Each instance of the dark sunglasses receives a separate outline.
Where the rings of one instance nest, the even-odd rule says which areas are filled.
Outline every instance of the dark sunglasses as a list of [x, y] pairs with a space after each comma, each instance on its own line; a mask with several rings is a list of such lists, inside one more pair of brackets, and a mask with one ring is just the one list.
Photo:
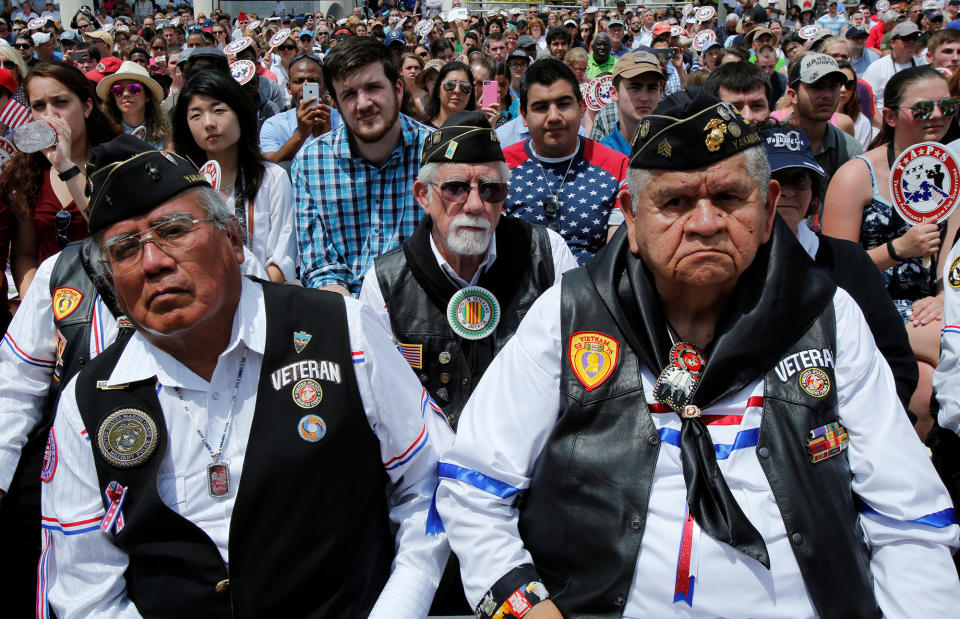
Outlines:
[[115, 97], [121, 97], [125, 91], [133, 95], [139, 95], [143, 90], [143, 86], [138, 83], [134, 82], [128, 84], [125, 86], [117, 84], [112, 86], [111, 91]]
[[927, 100], [917, 101], [908, 108], [900, 107], [896, 109], [909, 109], [912, 113], [913, 118], [917, 120], [923, 120], [929, 118], [932, 114], [936, 105], [940, 109], [942, 116], [956, 116], [960, 107], [960, 102], [956, 98], [948, 97], [937, 101]]
[[55, 226], [57, 234], [56, 241], [59, 248], [62, 249], [70, 242], [66, 234], [70, 227], [71, 226], [73, 217], [71, 212], [64, 210], [59, 210], [55, 216]]
[[795, 168], [776, 172], [774, 176], [781, 186], [786, 186], [798, 191], [802, 191], [810, 189], [813, 183], [813, 179], [810, 173], [802, 169]]
[[212, 33], [215, 35], [225, 34], [225, 31], [223, 30], [212, 30]]
[[18, 49], [28, 49], [33, 46], [30, 44], [21, 43], [17, 43], [13, 46]]
[[427, 58], [429, 57], [429, 53], [427, 52], [422, 52], [418, 55], [422, 58]]
[[445, 201], [451, 203], [464, 203], [473, 189], [477, 189], [480, 199], [486, 202], [495, 203], [503, 202], [507, 196], [509, 188], [507, 183], [482, 182], [477, 185], [471, 185], [465, 181], [448, 181], [441, 184], [429, 183], [439, 188], [441, 197]]
[[445, 91], [449, 93], [454, 91], [458, 86], [463, 94], [469, 95], [473, 90], [473, 86], [470, 82], [450, 80], [442, 82], [442, 86]]
[[18, 67], [15, 62], [8, 60], [4, 60], [2, 63], [3, 68], [10, 70], [17, 69]]
[[290, 45], [283, 45], [278, 47], [277, 49], [281, 51], [295, 51], [297, 48], [297, 46], [293, 44], [288, 44]]

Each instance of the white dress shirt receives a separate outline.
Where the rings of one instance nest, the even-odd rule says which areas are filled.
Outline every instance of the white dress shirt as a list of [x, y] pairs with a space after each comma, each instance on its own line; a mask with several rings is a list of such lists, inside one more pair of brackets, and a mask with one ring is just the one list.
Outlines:
[[[871, 565], [878, 604], [887, 617], [930, 617], [951, 615], [960, 604], [960, 584], [948, 549], [959, 543], [950, 499], [902, 410], [891, 375], [855, 302], [840, 288], [834, 296], [837, 328], [836, 371], [839, 419], [850, 435], [847, 455], [851, 470], [851, 490], [870, 507], [859, 520], [872, 554]], [[742, 440], [760, 425], [764, 408], [755, 398], [765, 393], [760, 379], [739, 392], [703, 410], [703, 415], [743, 415], [732, 423], [707, 423], [714, 444], [728, 446], [728, 456], [718, 458], [719, 467], [740, 507], [763, 536], [772, 561], [770, 571], [697, 530], [694, 535], [690, 574], [696, 577], [691, 603], [674, 602], [682, 528], [686, 511], [686, 492], [679, 448], [668, 438], [682, 426], [675, 412], [651, 414], [662, 440], [654, 474], [645, 529], [623, 617], [715, 616], [811, 617], [815, 615], [768, 481], [759, 463], [754, 443]], [[491, 364], [462, 413], [453, 447], [440, 459], [521, 490], [529, 488], [531, 472], [556, 422], [560, 400], [560, 375], [567, 351], [561, 339], [560, 287], [554, 287], [538, 299], [509, 343]], [[514, 496], [503, 499], [462, 481], [441, 477], [436, 501], [452, 546], [459, 558], [468, 601], [476, 605], [488, 588], [517, 565], [533, 562], [518, 531]], [[641, 379], [649, 403], [655, 375], [641, 364]]]
[[944, 291], [943, 316], [941, 334], [941, 355], [933, 377], [933, 385], [940, 408], [937, 424], [960, 435], [960, 261], [960, 242], [951, 249], [945, 263], [942, 275]]
[[[252, 422], [264, 350], [267, 319], [262, 286], [245, 278], [229, 344], [220, 356], [210, 382], [205, 381], [168, 354], [150, 345], [139, 332], [131, 337], [107, 383], [120, 384], [154, 377], [170, 440], [158, 473], [158, 492], [166, 505], [201, 528], [215, 543], [225, 563], [229, 564], [228, 545], [230, 518], [243, 471], [245, 449]], [[386, 470], [390, 478], [389, 511], [397, 533], [397, 551], [391, 575], [371, 615], [377, 617], [423, 617], [428, 610], [448, 553], [445, 537], [425, 535], [427, 512], [436, 482], [436, 462], [439, 451], [449, 444], [452, 433], [443, 419], [424, 405], [425, 391], [367, 307], [348, 297], [345, 301], [354, 372], [368, 422], [379, 441], [384, 464], [422, 444], [413, 457]], [[54, 426], [59, 463], [52, 480], [42, 487], [43, 549], [41, 560], [41, 591], [60, 618], [99, 616], [119, 617], [140, 615], [127, 596], [124, 574], [129, 558], [98, 527], [104, 511], [89, 435], [77, 408], [74, 379], [63, 392]], [[241, 359], [246, 353], [246, 362], [224, 451], [230, 467], [230, 490], [227, 498], [211, 498], [207, 491], [206, 466], [213, 460], [195, 431], [194, 420], [214, 447], [218, 444], [229, 410]], [[291, 553], [309, 550], [290, 548]]]

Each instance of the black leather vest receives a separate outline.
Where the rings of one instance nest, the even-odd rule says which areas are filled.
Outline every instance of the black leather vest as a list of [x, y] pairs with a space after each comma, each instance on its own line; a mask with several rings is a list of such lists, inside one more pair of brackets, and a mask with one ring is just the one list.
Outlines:
[[[534, 468], [529, 490], [520, 507], [519, 530], [544, 584], [565, 616], [622, 617], [644, 531], [649, 497], [661, 442], [644, 397], [640, 376], [640, 362], [623, 337], [583, 268], [564, 275], [561, 312], [563, 347], [578, 331], [598, 331], [620, 342], [620, 358], [609, 380], [588, 392], [573, 373], [565, 354], [561, 377], [561, 406], [558, 421]], [[793, 365], [770, 368], [765, 375], [764, 411], [756, 453], [772, 489], [805, 584], [818, 613], [824, 617], [871, 617], [880, 615], [873, 592], [868, 553], [860, 531], [846, 451], [813, 465], [806, 446], [810, 431], [837, 419], [835, 378], [832, 363], [817, 365], [827, 376], [831, 389], [821, 397], [811, 396], [802, 389]], [[832, 303], [783, 355], [783, 359], [807, 350], [836, 350], [835, 322]]]
[[[401, 246], [376, 259], [376, 271], [391, 322], [391, 328], [399, 344], [422, 345], [422, 366], [413, 368], [430, 394], [442, 408], [454, 430], [463, 408], [486, 368], [472, 372], [461, 347], [461, 340], [450, 327], [445, 313], [446, 307], [440, 308], [431, 300], [408, 266], [406, 254]], [[531, 239], [528, 252], [523, 252], [527, 259], [526, 271], [512, 300], [505, 305], [501, 301], [501, 317], [493, 336], [495, 340], [495, 352], [499, 352], [514, 334], [529, 308], [544, 291], [554, 284], [555, 274], [549, 237], [545, 228], [502, 216], [497, 227], [497, 242], [508, 236], [510, 227], [523, 226], [529, 229]], [[432, 252], [426, 259], [434, 260]]]
[[[129, 489], [123, 508], [126, 525], [113, 541], [129, 555], [130, 563], [125, 575], [129, 597], [145, 616], [186, 617], [236, 616], [357, 617], [368, 615], [388, 577], [394, 552], [386, 501], [386, 476], [381, 461], [378, 441], [369, 426], [357, 388], [342, 297], [335, 294], [262, 282], [267, 313], [267, 336], [255, 410], [230, 525], [229, 573], [214, 543], [200, 528], [168, 508], [158, 495], [156, 478], [170, 441], [152, 379], [117, 390], [97, 390], [96, 381], [109, 377], [125, 345], [113, 346], [88, 364], [77, 380], [77, 399], [83, 420], [90, 433], [100, 488], [115, 480]], [[156, 450], [148, 460], [132, 468], [117, 468], [104, 458], [96, 442], [101, 423], [111, 413], [126, 406], [141, 410], [154, 420], [158, 430]], [[320, 404], [304, 409], [292, 396], [310, 361], [332, 370], [312, 376], [321, 387]], [[326, 430], [321, 439], [311, 442], [300, 436], [301, 422], [307, 414], [322, 417]], [[294, 348], [297, 331], [312, 336], [300, 353]], [[194, 463], [204, 468], [210, 461]]]

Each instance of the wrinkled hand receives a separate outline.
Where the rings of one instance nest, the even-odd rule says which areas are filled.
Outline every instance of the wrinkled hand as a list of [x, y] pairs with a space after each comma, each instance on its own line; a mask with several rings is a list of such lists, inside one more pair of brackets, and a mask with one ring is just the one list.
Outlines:
[[67, 122], [61, 118], [48, 115], [44, 115], [41, 119], [49, 124], [56, 131], [57, 140], [55, 144], [42, 151], [51, 164], [59, 174], [73, 167], [74, 164], [71, 158], [71, 149], [72, 143], [71, 130]]
[[930, 256], [938, 251], [940, 246], [940, 234], [939, 227], [933, 223], [923, 223], [912, 226], [907, 233], [895, 240], [895, 249], [900, 256], [905, 258], [912, 257]]
[[297, 131], [304, 140], [312, 135], [319, 135], [325, 133], [330, 130], [330, 107], [321, 103], [317, 103], [317, 98], [301, 99], [297, 112]]
[[934, 296], [930, 296], [918, 300], [914, 302], [912, 307], [911, 322], [916, 326], [923, 326], [935, 320], [942, 320], [943, 300]]

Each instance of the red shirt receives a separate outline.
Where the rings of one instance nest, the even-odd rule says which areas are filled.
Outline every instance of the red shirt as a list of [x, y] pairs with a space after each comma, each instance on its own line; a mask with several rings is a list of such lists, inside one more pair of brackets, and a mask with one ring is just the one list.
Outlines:
[[65, 210], [71, 213], [72, 217], [71, 225], [66, 231], [66, 235], [70, 242], [88, 237], [88, 230], [86, 222], [73, 200], [64, 209], [50, 183], [50, 174], [53, 168], [49, 168], [44, 175], [44, 181], [40, 189], [35, 209], [33, 224], [34, 230], [38, 240], [38, 262], [42, 262], [47, 258], [61, 250], [57, 242], [58, 233], [56, 229], [55, 218], [58, 211]]

